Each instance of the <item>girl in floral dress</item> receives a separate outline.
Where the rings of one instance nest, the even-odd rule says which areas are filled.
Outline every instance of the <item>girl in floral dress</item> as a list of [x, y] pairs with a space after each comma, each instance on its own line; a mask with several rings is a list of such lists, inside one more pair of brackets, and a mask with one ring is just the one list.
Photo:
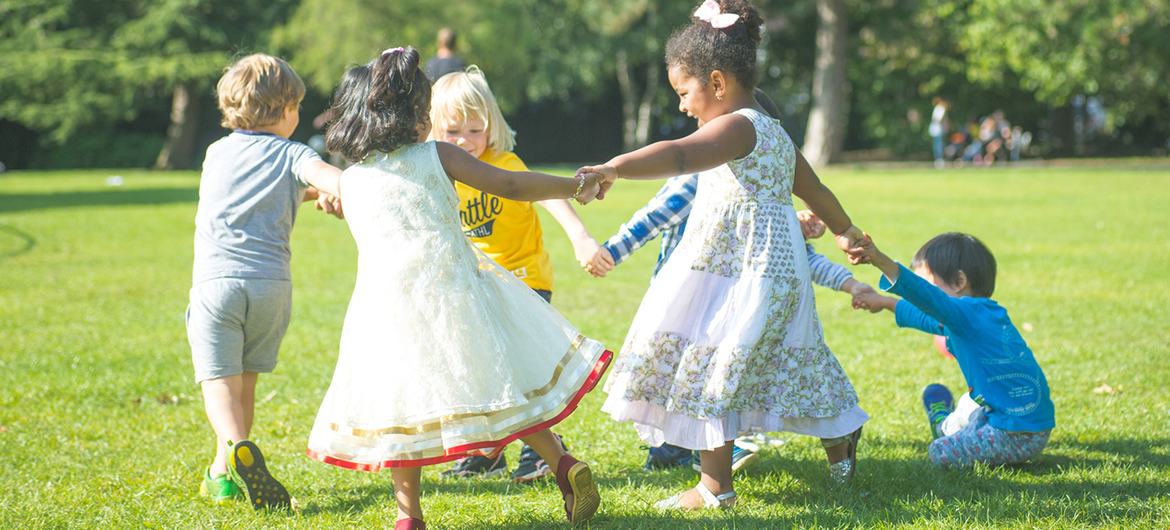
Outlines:
[[658, 503], [663, 508], [728, 507], [736, 501], [731, 476], [732, 441], [741, 433], [787, 431], [820, 437], [829, 456], [831, 476], [842, 482], [852, 477], [861, 425], [868, 419], [846, 374], [825, 343], [817, 314], [801, 230], [792, 203], [792, 194], [799, 196], [833, 230], [842, 249], [855, 248], [862, 236], [829, 189], [819, 181], [778, 121], [763, 113], [753, 98], [756, 50], [762, 20], [755, 8], [743, 0], [708, 1], [699, 7], [691, 24], [676, 31], [667, 44], [666, 61], [670, 83], [680, 97], [680, 111], [699, 119], [699, 130], [684, 139], [656, 143], [579, 171], [603, 173], [609, 186], [618, 178], [660, 178], [702, 171], [688, 227], [675, 252], [652, 283], [636, 315], [606, 386], [609, 396], [602, 409], [620, 421], [632, 421], [642, 439], [653, 446], [664, 443], [700, 450], [702, 475], [696, 487]]

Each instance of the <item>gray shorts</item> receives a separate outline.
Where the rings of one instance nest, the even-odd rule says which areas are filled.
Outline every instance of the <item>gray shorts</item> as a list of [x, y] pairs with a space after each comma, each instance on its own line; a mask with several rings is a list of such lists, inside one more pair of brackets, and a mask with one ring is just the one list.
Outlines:
[[231, 376], [245, 372], [270, 373], [275, 367], [280, 344], [289, 324], [291, 313], [291, 282], [286, 280], [222, 278], [197, 283], [191, 288], [186, 320], [187, 333], [192, 352], [196, 383], [206, 380]]

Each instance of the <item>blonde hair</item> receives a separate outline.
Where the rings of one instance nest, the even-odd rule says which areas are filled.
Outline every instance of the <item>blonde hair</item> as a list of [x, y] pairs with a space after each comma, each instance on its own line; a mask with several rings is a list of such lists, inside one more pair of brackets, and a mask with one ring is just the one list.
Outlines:
[[452, 72], [441, 77], [434, 83], [430, 114], [432, 127], [429, 139], [441, 141], [445, 125], [478, 118], [484, 120], [487, 133], [488, 147], [500, 151], [512, 152], [515, 147], [515, 133], [505, 120], [482, 71], [477, 66], [471, 65], [463, 72]]
[[287, 62], [282, 59], [264, 54], [252, 54], [242, 58], [226, 68], [216, 87], [218, 106], [222, 114], [221, 125], [226, 128], [237, 129], [251, 129], [276, 123], [281, 119], [286, 108], [300, 103], [305, 95], [305, 86], [302, 80]]

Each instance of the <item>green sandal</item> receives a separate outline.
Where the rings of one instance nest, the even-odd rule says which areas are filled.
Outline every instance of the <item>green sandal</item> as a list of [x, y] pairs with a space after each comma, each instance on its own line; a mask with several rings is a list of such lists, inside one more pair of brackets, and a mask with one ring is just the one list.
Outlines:
[[205, 469], [205, 473], [200, 485], [200, 496], [208, 498], [213, 502], [217, 504], [224, 504], [242, 498], [243, 494], [236, 483], [233, 481], [227, 473], [211, 476], [209, 467]]
[[238, 483], [242, 485], [251, 506], [258, 510], [263, 508], [276, 509], [291, 509], [291, 497], [283, 485], [271, 476], [267, 469], [263, 456], [259, 448], [252, 441], [244, 440], [233, 444], [229, 442], [231, 449], [231, 457], [229, 461], [229, 469]]

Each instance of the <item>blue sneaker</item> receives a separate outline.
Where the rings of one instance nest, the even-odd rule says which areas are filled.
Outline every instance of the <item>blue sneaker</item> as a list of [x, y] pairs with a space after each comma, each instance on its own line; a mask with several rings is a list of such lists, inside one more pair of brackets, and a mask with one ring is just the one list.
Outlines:
[[[732, 459], [732, 471], [733, 475], [753, 464], [758, 456], [757, 452], [745, 447], [741, 447], [738, 439], [733, 446]], [[692, 468], [696, 471], [701, 472], [699, 452], [695, 451], [693, 454], [693, 461]]]
[[456, 479], [467, 478], [488, 478], [502, 476], [507, 473], [507, 465], [503, 450], [494, 458], [477, 455], [468, 457], [458, 460], [452, 468], [442, 472], [440, 476], [444, 478]]
[[648, 450], [648, 456], [643, 467], [646, 471], [662, 469], [666, 469], [674, 467], [687, 466], [697, 461], [692, 455], [690, 450], [668, 444], [664, 444], [658, 447], [650, 447]]
[[922, 394], [922, 401], [929, 422], [932, 435], [934, 439], [942, 438], [941, 425], [946, 418], [954, 409], [954, 400], [951, 391], [944, 385], [935, 383], [924, 387]]
[[[522, 447], [520, 454], [520, 460], [517, 469], [512, 473], [511, 477], [514, 482], [523, 484], [532, 482], [552, 474], [551, 468], [539, 455], [532, 447], [525, 443]], [[567, 453], [568, 449], [560, 435], [554, 435], [560, 443], [563, 450]]]

